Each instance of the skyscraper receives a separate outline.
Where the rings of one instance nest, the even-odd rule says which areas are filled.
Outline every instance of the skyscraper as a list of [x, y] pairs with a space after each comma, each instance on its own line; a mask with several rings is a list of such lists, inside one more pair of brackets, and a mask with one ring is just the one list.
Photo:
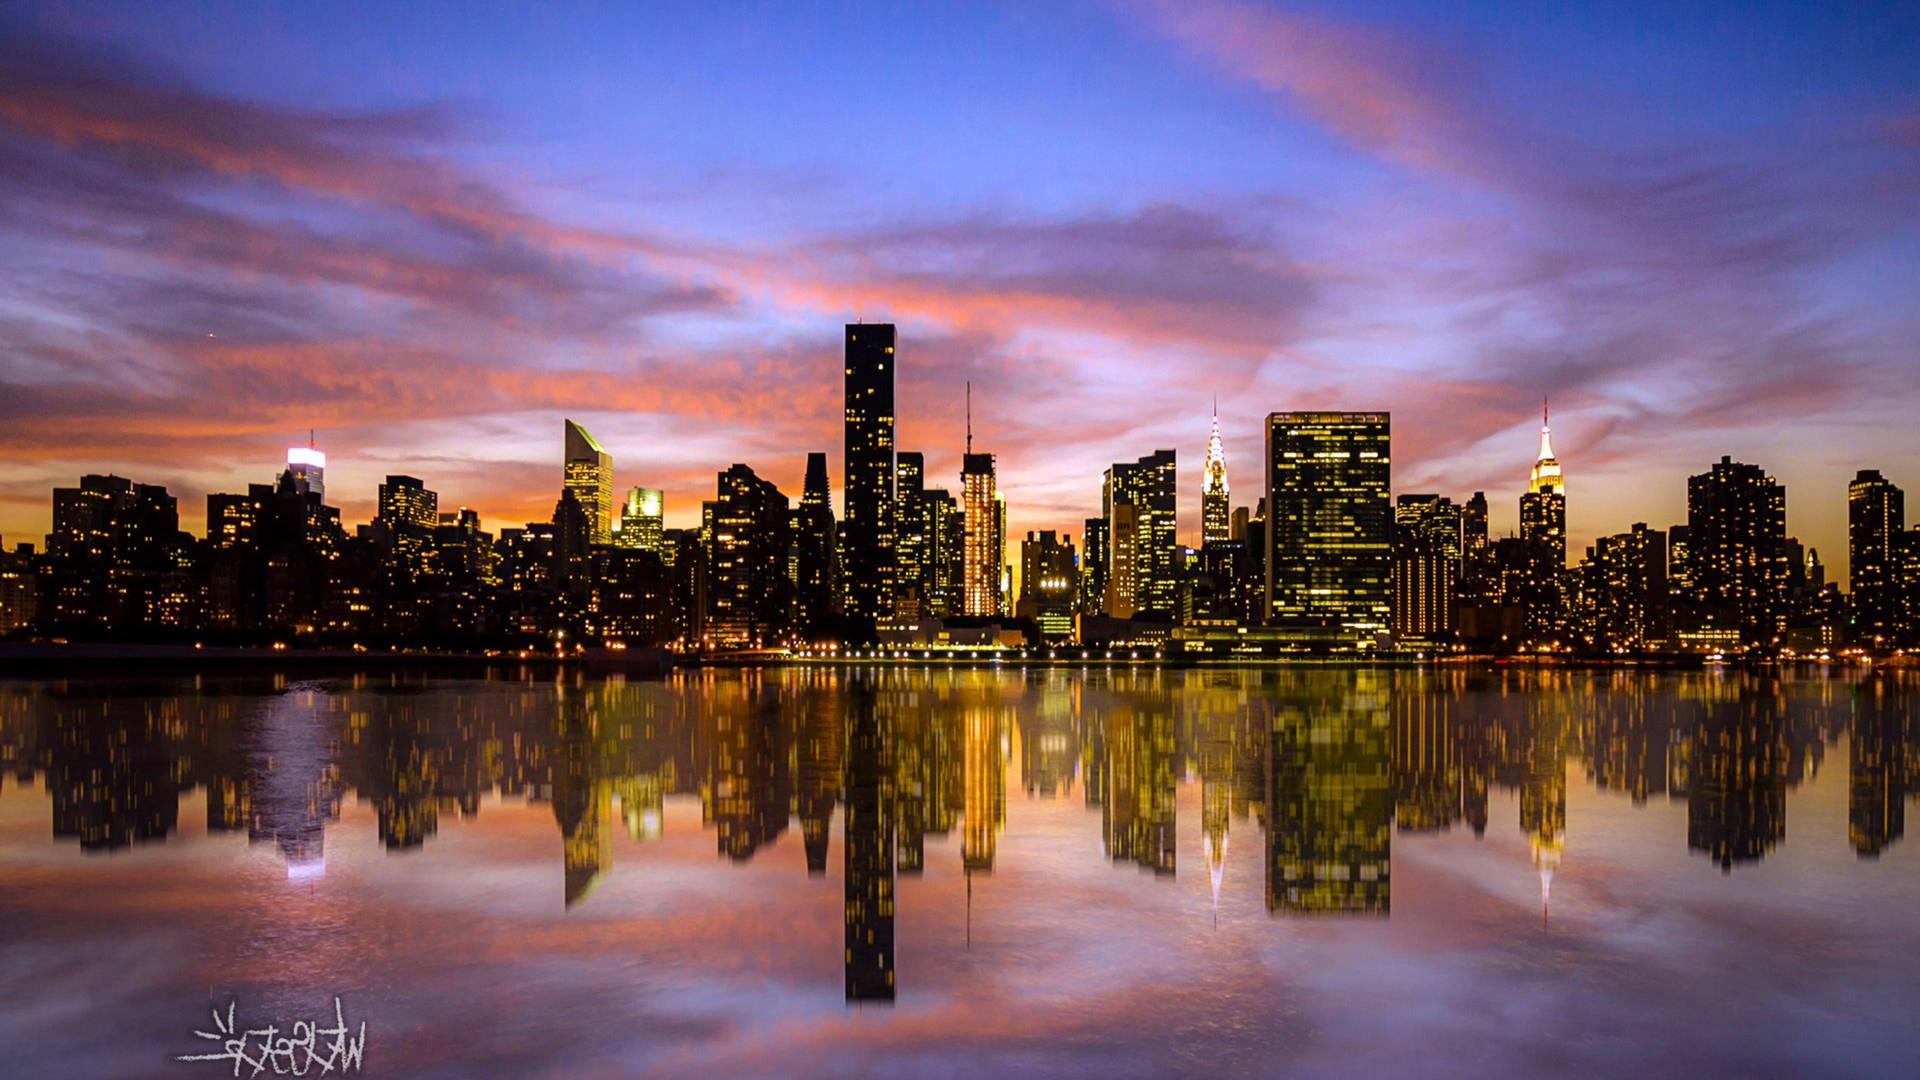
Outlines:
[[324, 476], [326, 461], [326, 455], [314, 447], [311, 440], [307, 447], [290, 447], [287, 452], [287, 473], [292, 476], [296, 490], [304, 494], [310, 494], [324, 502]]
[[614, 542], [620, 546], [661, 554], [663, 546], [664, 519], [664, 495], [661, 490], [634, 486], [629, 492], [614, 524]]
[[1202, 514], [1202, 544], [1231, 539], [1231, 513], [1229, 503], [1229, 488], [1223, 443], [1216, 409], [1213, 418], [1203, 470]]
[[997, 497], [994, 454], [969, 452], [963, 455], [962, 485], [963, 541], [963, 614], [970, 616], [994, 616], [1000, 614], [1000, 571], [1001, 551], [998, 545], [1000, 504]]
[[1048, 641], [1066, 638], [1071, 631], [1074, 602], [1078, 583], [1073, 549], [1070, 538], [1056, 535], [1053, 530], [1029, 531], [1021, 546], [1022, 569], [1021, 580], [1022, 596], [1016, 612], [1021, 618], [1033, 618]]
[[1078, 611], [1085, 614], [1097, 614], [1105, 610], [1107, 586], [1110, 563], [1110, 546], [1108, 542], [1108, 520], [1105, 516], [1085, 519], [1079, 589]]
[[1636, 523], [1630, 532], [1597, 539], [1590, 555], [1590, 587], [1594, 595], [1596, 634], [1595, 647], [1615, 651], [1643, 651], [1665, 647], [1668, 608], [1667, 537], [1662, 531], [1649, 529], [1645, 523]]
[[1395, 507], [1393, 554], [1393, 633], [1402, 643], [1435, 644], [1450, 635], [1454, 628], [1453, 597], [1461, 569], [1462, 516], [1460, 508], [1447, 498], [1430, 494], [1408, 494], [1400, 496]]
[[1269, 625], [1297, 630], [1303, 638], [1334, 644], [1367, 645], [1389, 626], [1391, 597], [1391, 422], [1389, 413], [1292, 412], [1270, 414], [1267, 419], [1266, 458], [1266, 603]]
[[1885, 479], [1878, 470], [1860, 470], [1848, 488], [1850, 589], [1855, 607], [1855, 635], [1867, 641], [1892, 639], [1900, 623], [1899, 568], [1904, 520], [1904, 497], [1901, 489]]
[[394, 524], [404, 523], [424, 527], [431, 527], [437, 523], [437, 493], [425, 488], [418, 478], [402, 475], [388, 475], [378, 490], [378, 520]]
[[930, 613], [932, 535], [929, 531], [929, 508], [925, 499], [924, 456], [917, 452], [898, 452], [896, 456], [894, 542], [895, 613], [904, 618], [916, 618]]
[[591, 544], [610, 543], [613, 505], [611, 458], [583, 427], [569, 418], [564, 423], [564, 448], [563, 487], [573, 493], [586, 518], [588, 539]]
[[795, 517], [796, 579], [795, 624], [810, 633], [819, 629], [833, 612], [837, 581], [836, 528], [831, 505], [825, 453], [809, 453], [802, 495]]
[[1551, 447], [1548, 408], [1543, 404], [1543, 424], [1540, 435], [1539, 454], [1530, 474], [1529, 492], [1535, 494], [1550, 491], [1564, 492], [1562, 468]]
[[943, 618], [960, 612], [964, 606], [964, 514], [960, 506], [946, 489], [926, 489], [922, 494], [922, 502], [926, 512], [926, 527], [929, 543], [927, 560], [932, 583], [927, 594], [929, 614]]
[[1563, 619], [1563, 579], [1566, 569], [1566, 509], [1562, 469], [1551, 447], [1547, 413], [1544, 405], [1539, 454], [1530, 472], [1528, 491], [1520, 498], [1520, 533], [1526, 552], [1525, 585], [1521, 599], [1525, 607], [1528, 636], [1539, 642], [1552, 636]]
[[894, 382], [895, 326], [889, 323], [850, 324], [845, 327], [845, 471], [843, 563], [847, 614], [858, 618], [879, 620], [893, 614], [894, 514]]
[[1116, 463], [1103, 474], [1103, 507], [1109, 522], [1107, 542], [1109, 548], [1108, 615], [1126, 618], [1149, 610], [1172, 619], [1177, 614], [1181, 568], [1179, 563], [1176, 525], [1177, 485], [1175, 451], [1162, 449], [1130, 463]]
[[1785, 551], [1786, 498], [1784, 488], [1757, 466], [1734, 462], [1725, 456], [1706, 473], [1688, 478], [1689, 537], [1688, 559], [1694, 590], [1713, 625], [1722, 629], [1737, 628], [1747, 644], [1770, 644], [1778, 633], [1782, 592], [1786, 576]]
[[719, 475], [714, 527], [714, 613], [710, 634], [718, 644], [735, 647], [758, 647], [773, 644], [788, 625], [791, 583], [786, 569], [791, 527], [788, 498], [746, 465], [735, 464]]

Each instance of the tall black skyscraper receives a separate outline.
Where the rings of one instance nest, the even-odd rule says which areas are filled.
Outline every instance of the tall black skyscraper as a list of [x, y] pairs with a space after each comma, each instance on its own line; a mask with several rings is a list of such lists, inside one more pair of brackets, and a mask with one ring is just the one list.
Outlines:
[[787, 571], [791, 518], [787, 496], [741, 463], [719, 474], [714, 533], [713, 615], [711, 635], [716, 643], [732, 647], [757, 647], [773, 643], [788, 626], [791, 581]]
[[926, 498], [923, 454], [916, 452], [898, 452], [896, 456], [896, 475], [894, 523], [895, 612], [904, 618], [917, 618], [931, 612], [933, 539], [929, 527], [930, 513]]
[[1893, 637], [1899, 621], [1898, 576], [1904, 518], [1904, 499], [1902, 490], [1884, 478], [1877, 470], [1860, 470], [1848, 488], [1850, 589], [1855, 605], [1855, 635], [1868, 641]]
[[836, 527], [830, 502], [830, 492], [825, 453], [809, 453], [802, 495], [794, 519], [795, 571], [795, 622], [805, 632], [818, 632], [833, 612], [838, 581], [836, 550]]
[[1728, 631], [1737, 627], [1744, 643], [1768, 644], [1777, 636], [1786, 574], [1785, 489], [1761, 468], [1724, 457], [1707, 472], [1688, 478], [1689, 567], [1695, 592], [1714, 628]]
[[850, 324], [845, 327], [845, 471], [843, 564], [847, 613], [855, 617], [876, 620], [893, 614], [894, 408], [895, 326], [884, 324]]

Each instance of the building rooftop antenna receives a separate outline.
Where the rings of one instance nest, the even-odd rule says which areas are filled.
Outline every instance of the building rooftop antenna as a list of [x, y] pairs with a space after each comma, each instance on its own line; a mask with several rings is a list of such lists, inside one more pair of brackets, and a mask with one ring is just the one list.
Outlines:
[[966, 453], [971, 454], [972, 437], [971, 432], [971, 384], [969, 379], [966, 383]]

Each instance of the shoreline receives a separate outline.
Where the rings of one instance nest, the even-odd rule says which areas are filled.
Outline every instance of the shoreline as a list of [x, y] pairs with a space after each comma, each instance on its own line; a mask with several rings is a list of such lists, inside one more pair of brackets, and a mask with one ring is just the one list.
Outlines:
[[449, 652], [108, 643], [0, 642], [0, 677], [89, 674], [108, 676], [122, 672], [152, 674], [157, 668], [188, 672], [288, 669], [366, 669], [469, 673], [515, 668], [582, 672], [591, 675], [664, 675], [673, 669], [776, 667], [1022, 667], [1212, 669], [1303, 667], [1364, 667], [1484, 669], [1521, 668], [1577, 670], [1775, 670], [1869, 671], [1913, 667], [1911, 660], [1787, 658], [1763, 661], [1732, 659], [1716, 661], [1698, 654], [1655, 654], [1625, 657], [1464, 654], [1429, 657], [1410, 655], [1280, 655], [1255, 657], [1118, 655], [1099, 649], [1004, 650], [961, 653], [906, 649], [830, 654], [677, 655], [659, 649], [597, 650], [566, 656], [534, 652]]

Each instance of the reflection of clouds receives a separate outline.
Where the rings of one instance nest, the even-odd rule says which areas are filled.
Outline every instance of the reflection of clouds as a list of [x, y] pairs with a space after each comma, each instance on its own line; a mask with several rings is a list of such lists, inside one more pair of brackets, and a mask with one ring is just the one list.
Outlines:
[[[209, 986], [290, 1016], [333, 993], [373, 1017], [372, 1046], [400, 1073], [535, 1075], [794, 1075], [1041, 1072], [1074, 1075], [1428, 1072], [1452, 1060], [1492, 1073], [1669, 1072], [1725, 1060], [1763, 1068], [1784, 1031], [1805, 1044], [1804, 1067], [1862, 1062], [1896, 1044], [1914, 992], [1901, 964], [1920, 938], [1898, 902], [1916, 886], [1913, 858], [1897, 845], [1863, 877], [1847, 839], [1849, 779], [1841, 746], [1792, 790], [1792, 832], [1757, 866], [1724, 879], [1686, 851], [1687, 800], [1661, 797], [1637, 808], [1628, 793], [1665, 766], [1582, 774], [1646, 709], [1604, 727], [1594, 715], [1608, 699], [1574, 676], [1489, 685], [1452, 674], [1365, 675], [1368, 702], [1427, 688], [1460, 693], [1451, 719], [1507, 723], [1484, 740], [1538, 730], [1532, 694], [1483, 691], [1555, 686], [1570, 732], [1531, 757], [1511, 738], [1511, 771], [1493, 782], [1484, 840], [1464, 826], [1394, 835], [1391, 920], [1270, 917], [1263, 906], [1261, 829], [1230, 801], [1215, 806], [1248, 841], [1219, 848], [1220, 892], [1209, 872], [1157, 879], [1101, 858], [1099, 802], [1025, 793], [1027, 763], [1060, 775], [1062, 763], [1026, 745], [1053, 678], [926, 674], [929, 718], [947, 717], [963, 757], [965, 706], [991, 700], [973, 747], [1000, 776], [1005, 796], [991, 876], [974, 875], [969, 948], [964, 827], [928, 835], [922, 875], [898, 880], [895, 951], [901, 996], [892, 1010], [849, 1009], [843, 1001], [841, 852], [812, 878], [796, 826], [740, 864], [718, 855], [697, 793], [665, 794], [656, 838], [609, 829], [612, 866], [588, 902], [562, 917], [553, 888], [564, 845], [554, 803], [488, 793], [403, 859], [380, 847], [375, 799], [347, 800], [326, 844], [327, 875], [290, 891], [279, 852], [190, 827], [106, 861], [46, 841], [47, 792], [10, 783], [0, 791], [0, 858], [13, 934], [0, 942], [0, 999], [28, 1000], [51, 1029], [0, 1015], [0, 1036], [26, 1033], [25, 1072], [140, 1073], [79, 1035], [111, 1015], [136, 1047], [173, 1038]], [[1080, 720], [1104, 729], [1102, 756], [1116, 752], [1116, 699], [1181, 716], [1173, 778], [1177, 824], [1215, 861], [1203, 829], [1207, 783], [1231, 783], [1243, 761], [1190, 762], [1192, 720], [1287, 694], [1346, 701], [1352, 673], [1092, 674]], [[267, 699], [247, 745], [275, 765], [252, 788], [256, 813], [306, 789], [302, 755], [335, 712], [297, 691]], [[565, 693], [593, 705], [603, 734], [680, 697], [745, 709], [754, 702], [731, 677], [705, 675], [682, 683]], [[1681, 701], [1783, 697], [1792, 712], [1815, 701], [1794, 684], [1670, 676], [1614, 680], [1608, 692], [1641, 703], [1659, 686]], [[435, 735], [454, 690], [440, 685], [398, 694], [351, 694], [354, 711], [394, 709], [450, 777], [464, 742]], [[1554, 881], [1554, 927], [1543, 934], [1526, 805], [1559, 808], [1540, 817], [1571, 852]], [[488, 687], [447, 713], [469, 718], [520, 702], [531, 716], [550, 712], [552, 688]], [[791, 705], [799, 682], [825, 675], [757, 675], [763, 694]], [[1802, 744], [1841, 737], [1818, 726], [1791, 739], [1796, 761], [1818, 756]], [[194, 795], [180, 804], [183, 823], [204, 818]], [[513, 782], [539, 792], [544, 772], [533, 768]], [[908, 676], [880, 673], [886, 694], [905, 688]], [[111, 970], [116, 985], [103, 1002], [92, 986]], [[1447, 768], [1486, 766], [1464, 748]]]

